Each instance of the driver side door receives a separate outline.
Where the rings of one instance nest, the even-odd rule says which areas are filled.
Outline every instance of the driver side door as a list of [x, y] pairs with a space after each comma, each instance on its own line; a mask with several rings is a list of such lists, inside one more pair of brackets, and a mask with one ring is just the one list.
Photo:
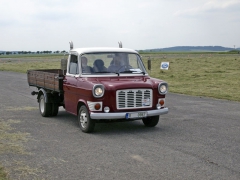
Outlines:
[[77, 105], [78, 101], [77, 94], [78, 92], [77, 83], [79, 75], [79, 64], [77, 55], [72, 54], [70, 55], [69, 56], [68, 67], [66, 75], [64, 80], [64, 84], [63, 88], [64, 92], [64, 96], [65, 110], [69, 112], [76, 115], [77, 113]]

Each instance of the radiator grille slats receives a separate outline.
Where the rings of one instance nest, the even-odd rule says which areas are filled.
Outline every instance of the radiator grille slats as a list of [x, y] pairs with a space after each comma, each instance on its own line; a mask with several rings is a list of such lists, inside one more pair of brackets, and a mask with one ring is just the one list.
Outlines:
[[152, 89], [126, 89], [124, 90], [118, 90], [116, 95], [117, 109], [126, 109], [137, 108], [141, 108], [152, 107]]

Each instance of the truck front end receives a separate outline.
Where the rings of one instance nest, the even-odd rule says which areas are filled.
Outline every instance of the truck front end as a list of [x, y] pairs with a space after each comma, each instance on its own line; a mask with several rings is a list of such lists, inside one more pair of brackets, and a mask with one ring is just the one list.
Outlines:
[[99, 121], [105, 120], [106, 121], [117, 121], [143, 119], [145, 125], [152, 121], [156, 121], [151, 126], [156, 125], [159, 119], [159, 116], [168, 113], [168, 109], [165, 105], [165, 96], [168, 91], [168, 84], [161, 80], [149, 76], [142, 61], [140, 56], [136, 51], [122, 48], [114, 49], [99, 49], [93, 52], [87, 51], [80, 55], [79, 59], [86, 61], [86, 58], [90, 69], [87, 71], [83, 64], [80, 70], [82, 72], [81, 77], [86, 79], [84, 80], [89, 83], [92, 88], [92, 96], [85, 100], [88, 106], [90, 118]]
[[168, 113], [168, 109], [165, 105], [165, 96], [167, 92], [168, 88], [168, 83], [154, 79], [148, 76], [132, 77], [119, 77], [110, 77], [107, 81], [102, 78], [98, 78], [99, 84], [94, 85], [92, 93], [96, 97], [95, 101], [87, 101], [88, 106], [90, 111], [90, 118], [98, 120], [132, 120], [145, 118], [149, 117], [162, 115]]

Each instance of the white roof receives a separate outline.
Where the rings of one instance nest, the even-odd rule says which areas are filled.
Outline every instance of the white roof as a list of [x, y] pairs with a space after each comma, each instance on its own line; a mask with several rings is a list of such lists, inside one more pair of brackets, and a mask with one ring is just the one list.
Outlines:
[[69, 51], [72, 52], [77, 52], [79, 54], [89, 53], [100, 52], [122, 52], [133, 53], [137, 53], [138, 55], [138, 52], [132, 49], [124, 48], [118, 48], [102, 47], [94, 47], [92, 48], [76, 48]]

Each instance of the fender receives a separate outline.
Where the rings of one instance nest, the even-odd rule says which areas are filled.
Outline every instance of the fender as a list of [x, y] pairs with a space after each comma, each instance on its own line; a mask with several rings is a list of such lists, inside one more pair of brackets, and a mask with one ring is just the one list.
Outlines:
[[[44, 95], [44, 99], [47, 104], [49, 101], [47, 93], [42, 87], [40, 90], [39, 88], [39, 92], [37, 98], [39, 102], [40, 95], [43, 94]], [[41, 93], [40, 94], [40, 92], [41, 92]]]
[[85, 105], [88, 109], [89, 111], [89, 108], [87, 102], [83, 99], [79, 99], [78, 102], [77, 109], [77, 113], [78, 115], [78, 111], [80, 107], [80, 105]]

